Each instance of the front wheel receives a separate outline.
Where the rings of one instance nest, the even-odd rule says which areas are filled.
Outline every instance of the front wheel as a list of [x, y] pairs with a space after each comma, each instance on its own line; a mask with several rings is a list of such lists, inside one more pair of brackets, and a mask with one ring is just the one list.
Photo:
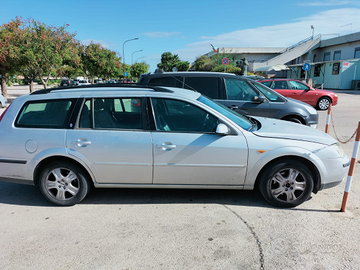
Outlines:
[[308, 168], [303, 164], [294, 160], [285, 161], [279, 162], [267, 168], [262, 174], [259, 180], [259, 189], [264, 198], [272, 205], [280, 207], [294, 207], [309, 199], [314, 185], [312, 176]]
[[41, 192], [47, 200], [56, 205], [65, 206], [70, 206], [80, 202], [84, 199], [87, 194], [89, 190], [89, 184], [86, 178], [85, 173], [77, 166], [67, 162], [54, 162], [47, 165], [40, 174], [39, 185]]
[[331, 100], [330, 99], [326, 97], [323, 97], [318, 100], [317, 108], [321, 110], [327, 110], [329, 107], [331, 103]]

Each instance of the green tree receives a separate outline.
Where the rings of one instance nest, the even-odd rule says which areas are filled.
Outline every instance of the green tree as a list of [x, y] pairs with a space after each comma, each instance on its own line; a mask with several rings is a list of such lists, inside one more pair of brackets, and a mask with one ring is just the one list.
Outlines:
[[[51, 27], [47, 26], [43, 23], [33, 20], [29, 20], [24, 32], [24, 42], [20, 44], [21, 55], [24, 73], [30, 80], [30, 92], [34, 91], [32, 82], [33, 78], [37, 76], [41, 81], [46, 89], [53, 68], [57, 68], [67, 62], [73, 62], [79, 64], [80, 60], [77, 51], [77, 43], [74, 38], [75, 34], [72, 34], [66, 31], [68, 24], [60, 27]], [[45, 81], [44, 76], [48, 78]]]
[[7, 98], [7, 78], [8, 78], [16, 73], [21, 65], [21, 54], [19, 46], [18, 46], [23, 39], [23, 29], [24, 21], [21, 19], [18, 18], [0, 26], [0, 64], [1, 86], [2, 94]]
[[81, 63], [80, 65], [82, 70], [85, 75], [91, 78], [92, 82], [94, 82], [94, 78], [97, 77], [112, 78], [119, 77], [121, 73], [121, 58], [116, 55], [116, 52], [109, 50], [105, 48], [100, 44], [96, 44], [91, 42], [88, 46], [80, 45], [80, 51]]
[[176, 67], [178, 71], [188, 71], [190, 66], [190, 63], [187, 61], [180, 61], [175, 63], [175, 67]]
[[161, 59], [161, 64], [160, 62], [157, 66], [162, 69], [166, 72], [172, 71], [172, 68], [176, 66], [176, 63], [181, 61], [178, 56], [179, 55], [175, 54], [174, 55], [170, 52], [166, 52], [162, 54]]
[[133, 64], [131, 67], [131, 69], [130, 73], [132, 77], [132, 78], [137, 80], [139, 79], [141, 74], [147, 73], [149, 71], [150, 67], [145, 61], [142, 62]]

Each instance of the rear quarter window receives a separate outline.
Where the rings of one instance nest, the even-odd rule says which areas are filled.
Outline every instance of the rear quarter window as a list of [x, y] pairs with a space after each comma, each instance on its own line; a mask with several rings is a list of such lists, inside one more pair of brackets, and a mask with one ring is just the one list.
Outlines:
[[20, 112], [16, 120], [15, 125], [16, 127], [33, 128], [66, 128], [66, 126], [70, 116], [70, 112], [71, 112], [75, 102], [74, 100], [42, 100], [40, 101], [32, 101], [25, 103]]
[[194, 90], [201, 93], [202, 94], [213, 99], [219, 99], [220, 95], [220, 79], [215, 77], [185, 77], [184, 88]]
[[177, 76], [173, 76], [175, 77], [167, 77], [151, 78], [148, 83], [150, 85], [160, 86], [177, 87], [182, 88], [182, 78]]

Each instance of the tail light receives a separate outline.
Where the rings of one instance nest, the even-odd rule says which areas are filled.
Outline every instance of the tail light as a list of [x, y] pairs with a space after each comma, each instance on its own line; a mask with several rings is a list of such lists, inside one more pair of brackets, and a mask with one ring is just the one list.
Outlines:
[[0, 116], [0, 123], [1, 121], [9, 107], [10, 107], [11, 104], [9, 104], [4, 111]]

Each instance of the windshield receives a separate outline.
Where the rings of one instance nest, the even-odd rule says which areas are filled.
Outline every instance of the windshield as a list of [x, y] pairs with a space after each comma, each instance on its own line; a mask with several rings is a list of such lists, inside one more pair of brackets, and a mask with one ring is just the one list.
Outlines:
[[241, 127], [246, 130], [250, 130], [253, 126], [253, 124], [249, 119], [244, 116], [239, 114], [223, 105], [215, 102], [204, 97], [205, 96], [200, 96], [197, 100], [217, 111], [231, 120]]

